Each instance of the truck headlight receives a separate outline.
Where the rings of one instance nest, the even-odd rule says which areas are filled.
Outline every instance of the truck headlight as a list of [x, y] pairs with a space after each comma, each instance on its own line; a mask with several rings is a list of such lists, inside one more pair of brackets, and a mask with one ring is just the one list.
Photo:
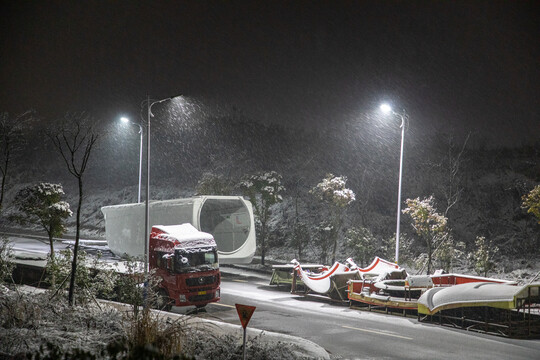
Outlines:
[[186, 295], [180, 294], [179, 297], [179, 301], [182, 302], [187, 302]]
[[220, 289], [216, 290], [215, 294], [215, 298], [219, 298], [220, 296], [220, 290], [218, 290]]

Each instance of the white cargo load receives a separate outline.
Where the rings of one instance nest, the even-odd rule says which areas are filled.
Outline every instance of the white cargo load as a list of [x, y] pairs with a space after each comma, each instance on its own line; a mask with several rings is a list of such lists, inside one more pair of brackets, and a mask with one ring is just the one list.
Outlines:
[[[157, 201], [150, 201], [149, 206], [149, 222], [148, 232], [155, 225], [175, 225], [185, 223], [189, 223], [199, 230], [211, 234], [216, 240], [220, 264], [250, 263], [255, 253], [255, 228], [252, 207], [251, 203], [239, 196], [200, 196], [191, 198]], [[145, 224], [145, 203], [140, 203], [109, 206], [101, 208], [105, 218], [106, 239], [109, 247], [113, 253], [120, 256], [127, 255], [135, 257], [142, 257], [144, 253], [145, 236], [144, 232]]]

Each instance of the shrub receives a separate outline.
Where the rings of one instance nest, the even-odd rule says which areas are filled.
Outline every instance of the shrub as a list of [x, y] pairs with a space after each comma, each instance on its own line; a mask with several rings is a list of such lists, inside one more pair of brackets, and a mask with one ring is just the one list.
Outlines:
[[[76, 302], [81, 304], [85, 304], [91, 301], [95, 301], [95, 297], [107, 298], [111, 298], [117, 281], [118, 275], [113, 269], [104, 265], [100, 261], [101, 253], [92, 259], [88, 259], [87, 252], [80, 250], [77, 256], [78, 264], [76, 272], [75, 290]], [[71, 271], [73, 252], [70, 248], [62, 251], [54, 258], [49, 257], [46, 268], [47, 276], [47, 280], [51, 285], [50, 290], [54, 292], [53, 297], [57, 294], [69, 287], [69, 279]]]
[[14, 268], [14, 264], [12, 261], [12, 250], [10, 246], [7, 238], [3, 237], [0, 241], [0, 284], [4, 282], [7, 278], [13, 282], [12, 273]]

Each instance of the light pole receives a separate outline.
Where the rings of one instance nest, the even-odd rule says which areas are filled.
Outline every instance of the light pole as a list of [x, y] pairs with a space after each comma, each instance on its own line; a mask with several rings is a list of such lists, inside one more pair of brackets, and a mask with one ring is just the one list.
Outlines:
[[145, 212], [144, 249], [144, 264], [145, 284], [145, 288], [147, 285], [148, 263], [149, 262], [148, 253], [149, 223], [149, 210], [150, 176], [150, 139], [151, 119], [154, 115], [152, 114], [151, 109], [153, 105], [165, 102], [173, 99], [175, 97], [171, 97], [159, 100], [153, 101], [148, 97], [146, 101], [147, 107], [147, 140], [146, 144], [147, 148], [147, 164], [146, 189]]
[[132, 122], [126, 117], [122, 117], [121, 120], [124, 123], [128, 123], [130, 124], [139, 126], [140, 141], [139, 154], [139, 173], [138, 194], [138, 203], [142, 202], [141, 201], [141, 196], [142, 174], [142, 163], [143, 141], [143, 129], [141, 124]]
[[393, 111], [390, 105], [386, 104], [381, 104], [380, 108], [383, 113], [387, 114], [391, 113], [395, 116], [398, 116], [401, 120], [401, 147], [400, 154], [399, 177], [398, 193], [397, 210], [396, 238], [395, 263], [397, 264], [399, 260], [399, 248], [400, 226], [401, 202], [402, 181], [403, 159], [404, 147], [405, 121], [408, 117], [404, 109], [401, 114]]

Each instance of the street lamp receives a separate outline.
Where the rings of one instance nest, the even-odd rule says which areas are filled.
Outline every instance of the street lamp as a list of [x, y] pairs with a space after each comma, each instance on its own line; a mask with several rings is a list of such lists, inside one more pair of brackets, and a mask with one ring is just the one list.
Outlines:
[[124, 123], [128, 123], [130, 124], [139, 126], [140, 141], [139, 156], [139, 173], [138, 194], [138, 203], [142, 202], [141, 201], [141, 196], [142, 174], [142, 162], [143, 140], [143, 129], [141, 124], [132, 122], [126, 117], [121, 117], [122, 118], [120, 120]]
[[386, 114], [391, 114], [400, 118], [401, 122], [400, 129], [401, 127], [401, 148], [400, 155], [399, 178], [398, 192], [397, 211], [396, 238], [395, 262], [397, 265], [399, 258], [399, 248], [400, 226], [401, 202], [402, 180], [403, 161], [404, 143], [405, 126], [406, 126], [405, 122], [408, 117], [404, 109], [401, 114], [393, 111], [389, 104], [383, 103], [380, 107], [381, 111]]
[[151, 110], [153, 105], [165, 102], [173, 99], [175, 97], [169, 97], [164, 99], [153, 101], [148, 97], [146, 101], [147, 109], [147, 140], [146, 144], [147, 148], [147, 163], [146, 186], [145, 216], [144, 245], [144, 266], [145, 282], [145, 286], [147, 286], [146, 282], [148, 270], [149, 254], [148, 248], [149, 228], [150, 223], [149, 220], [149, 210], [150, 176], [150, 140], [151, 118], [154, 116]]

